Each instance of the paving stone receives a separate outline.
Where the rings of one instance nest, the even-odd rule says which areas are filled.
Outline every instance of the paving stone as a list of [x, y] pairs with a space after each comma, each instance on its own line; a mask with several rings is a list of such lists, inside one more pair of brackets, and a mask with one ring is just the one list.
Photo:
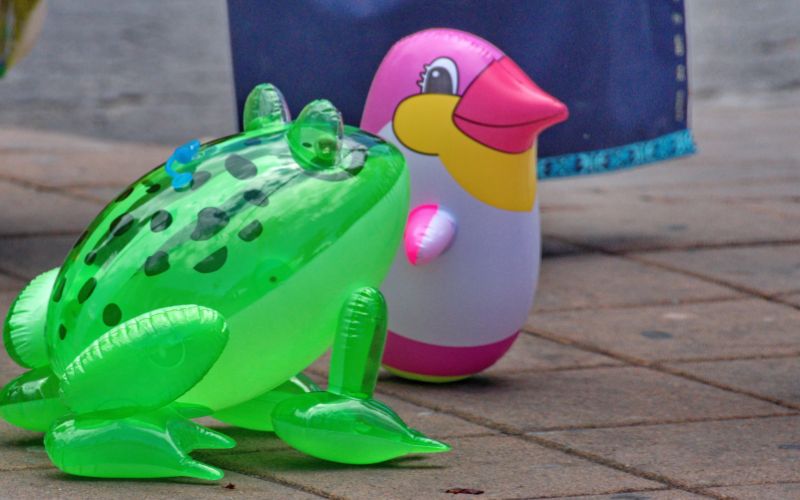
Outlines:
[[639, 367], [612, 367], [587, 369], [477, 376], [461, 382], [444, 385], [421, 384], [399, 379], [383, 380], [380, 390], [438, 410], [465, 416], [475, 421], [523, 432], [557, 428], [618, 426], [646, 423], [783, 414], [791, 413], [782, 407], [718, 389], [682, 378]]
[[370, 466], [352, 466], [324, 462], [301, 454], [287, 447], [280, 450], [234, 455], [217, 455], [211, 461], [216, 465], [259, 477], [270, 477], [310, 485], [329, 494], [355, 499], [391, 498], [396, 499], [451, 499], [455, 496], [444, 492], [452, 488], [471, 488], [485, 491], [478, 499], [520, 498], [614, 492], [623, 489], [639, 489], [658, 488], [660, 484], [642, 479], [513, 437], [490, 436], [484, 437], [461, 438], [452, 440], [453, 450], [448, 453], [407, 458]]
[[251, 498], [314, 499], [321, 497], [276, 483], [228, 471], [221, 481], [203, 481], [184, 478], [153, 480], [106, 480], [69, 476], [53, 468], [43, 470], [24, 470], [0, 473], [0, 490], [4, 499], [52, 498], [67, 499], [97, 499], [122, 498], [153, 499], [167, 498], [174, 499]]
[[800, 406], [800, 359], [796, 357], [789, 358], [757, 359], [675, 364], [671, 366], [679, 370], [716, 382], [729, 386], [794, 404]]
[[558, 497], [558, 500], [696, 500], [708, 498], [707, 497], [680, 490], [671, 490], [664, 490], [631, 491], [601, 495], [573, 496], [571, 497]]
[[754, 500], [779, 499], [783, 500], [796, 499], [800, 498], [800, 482], [791, 482], [793, 483], [763, 484], [709, 488], [705, 490], [719, 495], [723, 495], [740, 500]]
[[30, 280], [39, 274], [61, 265], [77, 239], [80, 233], [74, 235], [64, 236], [43, 236], [16, 238], [0, 238], [0, 265], [3, 269]]
[[[726, 204], [708, 200], [620, 191], [591, 195], [580, 193], [565, 194], [558, 201], [563, 206], [573, 206], [573, 210], [547, 211], [542, 214], [542, 229], [545, 237], [554, 237], [611, 251], [638, 251], [658, 249], [685, 248], [700, 245], [792, 240], [800, 240], [800, 224], [787, 224], [785, 218], [742, 205]], [[543, 207], [548, 202], [543, 198]]]
[[[777, 245], [773, 246], [743, 247], [695, 250], [671, 252], [643, 253], [639, 256], [644, 259], [678, 268], [770, 295], [780, 293], [800, 291], [800, 245]], [[800, 228], [800, 222], [796, 225]]]
[[[105, 205], [118, 196], [124, 189], [127, 184], [122, 184], [118, 186], [83, 187], [73, 188], [68, 188], [68, 192], [94, 200], [100, 204]], [[137, 178], [139, 176], [130, 178], [128, 184]]]
[[736, 357], [790, 355], [800, 353], [800, 310], [759, 299], [745, 299], [718, 302], [619, 309], [571, 311], [533, 314], [525, 326], [532, 331], [542, 331], [574, 342], [585, 343], [606, 350], [649, 361], [684, 360], [701, 360]]
[[[16, 291], [22, 288], [26, 283], [22, 280], [9, 276], [0, 273], [0, 294], [5, 291]], [[2, 240], [0, 240], [0, 244], [2, 244]]]
[[71, 186], [115, 186], [119, 189], [135, 180], [148, 171], [164, 162], [172, 151], [171, 147], [106, 143], [101, 142], [96, 149], [71, 151], [57, 150], [37, 150], [11, 151], [0, 149], [3, 159], [0, 169], [0, 178], [23, 181], [31, 184], [53, 188], [61, 188]]
[[[789, 223], [797, 223], [800, 219], [800, 195], [794, 195], [786, 196], [779, 199], [770, 200], [766, 199], [764, 200], [748, 201], [747, 205], [755, 209], [773, 213], [783, 217]], [[796, 187], [795, 193], [800, 193], [800, 187]]]
[[27, 235], [54, 232], [60, 233], [73, 232], [80, 234], [101, 209], [96, 203], [70, 198], [62, 195], [28, 189], [4, 182], [0, 182], [0, 197], [3, 203], [3, 208], [0, 212], [0, 237], [7, 235]]
[[519, 336], [512, 347], [505, 356], [483, 373], [488, 374], [538, 370], [547, 370], [571, 368], [578, 368], [620, 365], [618, 361], [612, 358], [561, 344], [534, 336], [523, 332]]
[[[43, 446], [43, 434], [29, 431], [15, 427], [0, 419], [0, 471], [15, 471], [32, 468], [46, 468], [52, 466]], [[6, 481], [3, 481], [4, 475], [0, 473], [0, 485]], [[4, 492], [1, 485], [0, 492]], [[5, 384], [5, 379], [0, 384]], [[0, 497], [5, 494], [0, 493]]]
[[545, 259], [567, 255], [572, 255], [588, 253], [588, 251], [577, 246], [551, 238], [546, 237], [542, 239], [542, 258]]
[[796, 293], [798, 294], [791, 294], [784, 296], [781, 297], [781, 299], [787, 302], [796, 306], [800, 307], [800, 293]]
[[537, 294], [532, 319], [538, 312], [585, 308], [598, 308], [680, 303], [690, 301], [726, 298], [738, 296], [738, 292], [703, 281], [622, 258], [593, 254], [576, 256], [568, 256], [543, 260]]
[[800, 481], [800, 445], [798, 434], [800, 427], [800, 416], [763, 418], [605, 429], [593, 429], [538, 433], [540, 437], [605, 457], [641, 470], [663, 475], [695, 487], [724, 485], [734, 481], [741, 484]]

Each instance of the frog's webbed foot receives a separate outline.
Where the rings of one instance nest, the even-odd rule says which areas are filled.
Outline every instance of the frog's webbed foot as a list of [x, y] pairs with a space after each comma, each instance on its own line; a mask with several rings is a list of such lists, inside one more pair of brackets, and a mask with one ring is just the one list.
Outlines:
[[271, 416], [272, 412], [276, 405], [287, 399], [303, 394], [322, 390], [309, 378], [301, 373], [272, 390], [250, 400], [214, 413], [213, 417], [223, 422], [246, 429], [261, 431], [274, 431]]
[[95, 477], [122, 478], [162, 477], [183, 476], [216, 481], [224, 476], [221, 470], [193, 459], [188, 455], [192, 450], [232, 448], [236, 444], [231, 438], [186, 419], [173, 410], [166, 408], [154, 412], [116, 420], [99, 419], [94, 417], [69, 418], [54, 425], [45, 437], [45, 446], [52, 461], [65, 472], [76, 475]]
[[372, 398], [386, 336], [386, 307], [384, 297], [375, 288], [362, 288], [353, 293], [343, 307], [332, 353], [328, 391], [304, 394], [288, 399], [277, 405], [272, 414], [273, 425], [278, 436], [292, 446], [315, 457], [342, 463], [365, 464], [385, 461], [411, 453], [432, 453], [449, 451], [448, 445], [425, 436], [417, 430], [409, 428], [388, 406]]
[[50, 428], [45, 440], [45, 448], [54, 464], [67, 473], [98, 477], [164, 477], [180, 475], [208, 479], [219, 479], [221, 471], [193, 460], [187, 454], [197, 448], [229, 448], [235, 444], [231, 439], [189, 421], [177, 409], [168, 406], [200, 381], [217, 360], [227, 342], [228, 332], [224, 319], [214, 310], [192, 305], [163, 308], [138, 316], [112, 329], [93, 342], [67, 366], [61, 379], [61, 399], [73, 413]]

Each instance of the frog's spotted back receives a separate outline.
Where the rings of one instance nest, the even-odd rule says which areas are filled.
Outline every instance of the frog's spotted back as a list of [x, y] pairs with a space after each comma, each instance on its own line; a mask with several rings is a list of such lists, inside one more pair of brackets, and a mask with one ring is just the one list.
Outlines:
[[[289, 112], [279, 91], [268, 84], [254, 89], [244, 113], [245, 132], [193, 148], [190, 155], [175, 153], [171, 169], [159, 166], [130, 186], [103, 211], [76, 244], [58, 276], [48, 324], [48, 341], [56, 350], [54, 366], [57, 371], [104, 331], [148, 310], [185, 303], [203, 303], [219, 309], [228, 292], [242, 296], [236, 308], [280, 286], [324, 248], [322, 241], [334, 242], [404, 179], [405, 172], [402, 157], [395, 149], [374, 136], [343, 125], [340, 114], [330, 102], [322, 100], [309, 103], [294, 122], [288, 122]], [[190, 179], [183, 185], [175, 186], [176, 175]]]

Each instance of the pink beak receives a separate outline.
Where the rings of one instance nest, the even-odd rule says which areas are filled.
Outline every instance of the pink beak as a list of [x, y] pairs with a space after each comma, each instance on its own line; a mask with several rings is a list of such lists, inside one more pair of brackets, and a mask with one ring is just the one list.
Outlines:
[[541, 131], [568, 118], [567, 106], [543, 91], [508, 57], [503, 57], [489, 65], [471, 84], [466, 90], [454, 112], [453, 118], [456, 125], [463, 133], [485, 146], [507, 153], [521, 153], [531, 148]]

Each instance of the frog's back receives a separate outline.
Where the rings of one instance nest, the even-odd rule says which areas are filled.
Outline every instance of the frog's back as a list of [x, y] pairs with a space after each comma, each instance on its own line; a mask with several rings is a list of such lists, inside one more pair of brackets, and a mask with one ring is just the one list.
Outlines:
[[[344, 231], [406, 175], [394, 149], [373, 136], [349, 128], [347, 138], [355, 155], [364, 154], [360, 165], [331, 174], [310, 172], [298, 167], [283, 133], [249, 132], [204, 145], [191, 168], [191, 183], [176, 189], [163, 164], [140, 178], [105, 208], [84, 233], [69, 254], [57, 278], [48, 311], [47, 338], [53, 368], [58, 373], [91, 342], [116, 325], [154, 309], [178, 304], [196, 304], [213, 308], [229, 319], [278, 287]], [[374, 196], [350, 196], [358, 190], [341, 188], [340, 183], [375, 183]], [[386, 168], [365, 168], [370, 157], [375, 164], [384, 163]]]

